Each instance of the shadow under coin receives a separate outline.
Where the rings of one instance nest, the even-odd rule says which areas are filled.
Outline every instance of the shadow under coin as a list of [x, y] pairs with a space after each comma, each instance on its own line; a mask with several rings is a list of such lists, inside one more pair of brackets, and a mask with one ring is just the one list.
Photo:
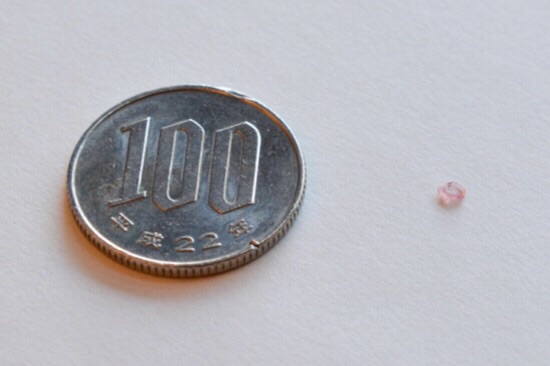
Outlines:
[[61, 201], [63, 217], [61, 224], [64, 234], [66, 251], [77, 267], [98, 282], [115, 289], [140, 297], [159, 298], [184, 297], [191, 292], [199, 292], [203, 295], [213, 291], [231, 292], [229, 286], [236, 286], [243, 285], [243, 279], [244, 273], [238, 274], [243, 270], [231, 271], [213, 276], [197, 278], [164, 278], [143, 273], [126, 267], [116, 262], [103, 253], [93, 245], [80, 229], [72, 213], [65, 192]]

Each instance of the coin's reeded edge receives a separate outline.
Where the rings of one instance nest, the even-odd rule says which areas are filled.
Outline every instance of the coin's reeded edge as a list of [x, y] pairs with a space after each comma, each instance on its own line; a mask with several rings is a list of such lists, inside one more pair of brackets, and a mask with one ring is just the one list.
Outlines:
[[[246, 264], [262, 255], [278, 243], [292, 225], [299, 213], [305, 195], [306, 181], [306, 171], [305, 160], [299, 144], [291, 130], [280, 117], [257, 100], [251, 98], [227, 88], [201, 85], [183, 85], [158, 89], [140, 94], [126, 100], [116, 105], [100, 116], [85, 132], [79, 140], [71, 157], [69, 165], [67, 180], [67, 193], [72, 214], [75, 218], [78, 226], [88, 239], [102, 252], [117, 262], [133, 269], [149, 274], [166, 277], [196, 277], [217, 274], [231, 270]], [[236, 253], [206, 261], [191, 263], [182, 263], [156, 260], [137, 255], [125, 250], [106, 238], [91, 225], [82, 211], [77, 197], [74, 182], [74, 175], [80, 151], [87, 136], [101, 123], [112, 114], [124, 107], [140, 100], [154, 95], [178, 91], [188, 91], [191, 90], [201, 90], [224, 95], [239, 99], [258, 108], [264, 113], [275, 123], [279, 124], [293, 146], [297, 156], [297, 160], [300, 171], [298, 184], [293, 205], [282, 222], [269, 236], [259, 243], [250, 244], [248, 248]]]

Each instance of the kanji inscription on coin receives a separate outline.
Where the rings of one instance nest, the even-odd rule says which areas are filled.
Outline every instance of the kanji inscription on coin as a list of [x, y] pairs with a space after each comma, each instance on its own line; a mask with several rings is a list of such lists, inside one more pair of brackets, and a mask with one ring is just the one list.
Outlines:
[[142, 271], [160, 275], [185, 277], [217, 273], [237, 267], [259, 256], [273, 246], [292, 223], [298, 212], [305, 191], [305, 172], [302, 154], [294, 137], [283, 121], [258, 102], [228, 90], [199, 86], [185, 86], [156, 90], [130, 99], [111, 109], [93, 124], [76, 147], [69, 169], [69, 196], [73, 212], [81, 227], [98, 247], [119, 262]]

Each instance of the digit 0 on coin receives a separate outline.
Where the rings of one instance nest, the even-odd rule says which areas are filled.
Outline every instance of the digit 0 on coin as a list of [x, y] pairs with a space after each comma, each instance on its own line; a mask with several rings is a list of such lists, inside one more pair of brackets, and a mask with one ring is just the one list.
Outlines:
[[115, 260], [131, 268], [157, 275], [176, 277], [190, 277], [213, 274], [236, 268], [258, 257], [276, 244], [292, 224], [299, 211], [305, 188], [305, 168], [301, 150], [293, 134], [281, 119], [259, 102], [229, 90], [203, 86], [182, 86], [156, 90], [133, 97], [112, 108], [90, 126], [78, 143], [71, 159], [68, 176], [69, 199], [73, 214], [82, 230], [98, 248]]

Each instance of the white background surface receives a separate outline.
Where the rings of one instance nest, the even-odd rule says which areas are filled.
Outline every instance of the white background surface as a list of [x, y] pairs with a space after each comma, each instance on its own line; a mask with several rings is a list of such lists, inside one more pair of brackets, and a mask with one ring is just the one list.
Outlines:
[[[140, 1], [5, 1], [0, 1], [1, 210], [0, 215], [0, 364], [5, 365], [443, 365], [542, 365], [550, 363], [550, 193], [550, 7], [548, 1], [352, 1], [333, 3], [313, 1]], [[159, 87], [196, 83], [230, 87], [263, 101], [286, 120], [301, 142], [308, 164], [308, 186], [304, 208], [289, 235], [268, 254], [237, 271], [197, 280], [171, 280], [142, 275], [114, 263], [91, 246], [73, 223], [65, 195], [65, 176], [71, 152], [85, 129], [104, 111], [130, 96]], [[436, 186], [454, 178], [469, 187], [468, 197], [458, 209], [445, 209], [436, 203]]]

